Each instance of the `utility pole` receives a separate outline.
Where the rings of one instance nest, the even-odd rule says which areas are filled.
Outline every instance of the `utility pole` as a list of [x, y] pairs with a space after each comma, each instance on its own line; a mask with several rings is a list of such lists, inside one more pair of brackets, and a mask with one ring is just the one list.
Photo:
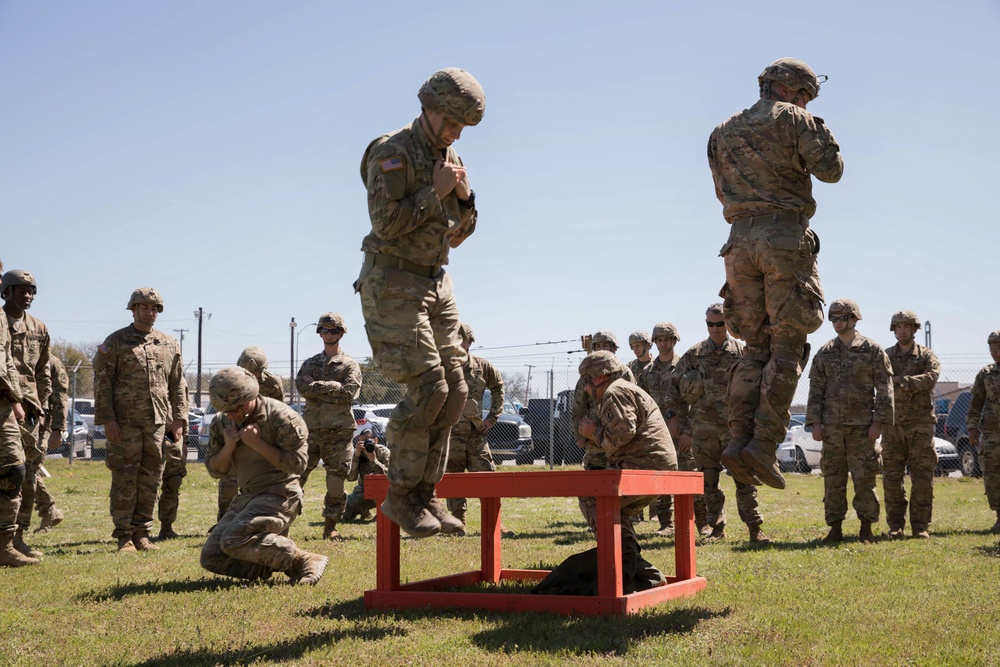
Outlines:
[[[193, 313], [198, 321], [198, 339], [197, 362], [197, 377], [196, 382], [195, 405], [201, 408], [202, 376], [202, 340], [203, 322], [205, 315], [202, 307]], [[208, 314], [209, 319], [212, 314]]]
[[179, 334], [179, 338], [180, 350], [181, 357], [183, 360], [183, 351], [184, 333], [190, 330], [186, 329], [182, 329], [173, 329], [172, 331]]
[[290, 404], [295, 405], [295, 378], [296, 374], [295, 363], [295, 329], [297, 325], [293, 316], [290, 322], [290, 377], [289, 390]]
[[526, 390], [525, 403], [526, 407], [530, 400], [530, 396], [531, 374], [533, 365], [527, 364], [528, 370], [526, 385]]
[[928, 348], [932, 348], [931, 341], [931, 323], [929, 320], [924, 323], [925, 335], [925, 346]]

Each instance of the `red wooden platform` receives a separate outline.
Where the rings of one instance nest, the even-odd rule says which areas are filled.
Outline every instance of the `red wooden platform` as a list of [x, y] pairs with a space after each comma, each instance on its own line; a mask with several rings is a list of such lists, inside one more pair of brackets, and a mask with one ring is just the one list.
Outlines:
[[[692, 595], [706, 587], [706, 579], [696, 576], [695, 559], [694, 496], [703, 493], [703, 479], [701, 473], [636, 470], [485, 472], [447, 473], [437, 487], [438, 497], [480, 498], [482, 516], [481, 569], [407, 584], [400, 584], [400, 528], [379, 510], [377, 514], [377, 587], [364, 593], [365, 608], [444, 608], [451, 607], [513, 611], [545, 611], [568, 615], [624, 615], [671, 598]], [[446, 589], [504, 580], [542, 580], [550, 570], [504, 569], [501, 564], [500, 499], [504, 497], [572, 497], [593, 496], [597, 499], [598, 596], [569, 596], [450, 591]], [[622, 581], [620, 505], [621, 496], [674, 494], [675, 530], [675, 576], [667, 576], [667, 584], [650, 590], [624, 595]], [[365, 496], [381, 504], [389, 488], [385, 476], [368, 476], [365, 481]]]

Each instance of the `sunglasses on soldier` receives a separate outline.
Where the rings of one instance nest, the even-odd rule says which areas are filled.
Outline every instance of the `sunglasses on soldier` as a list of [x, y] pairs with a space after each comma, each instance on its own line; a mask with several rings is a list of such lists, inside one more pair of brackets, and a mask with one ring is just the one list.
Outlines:
[[829, 318], [830, 322], [834, 323], [841, 322], [846, 322], [850, 320], [851, 315], [831, 315]]
[[706, 325], [710, 328], [718, 327], [722, 327], [726, 326], [724, 321], [714, 322], [710, 321], [706, 321]]
[[322, 327], [318, 329], [318, 333], [322, 335], [323, 334], [336, 335], [342, 333], [342, 330], [337, 328], [332, 328]]

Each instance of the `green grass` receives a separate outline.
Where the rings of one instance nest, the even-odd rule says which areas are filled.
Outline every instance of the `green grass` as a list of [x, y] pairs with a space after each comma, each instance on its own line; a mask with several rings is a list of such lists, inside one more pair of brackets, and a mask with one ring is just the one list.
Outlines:
[[[330, 555], [328, 572], [316, 587], [291, 587], [280, 573], [267, 583], [250, 585], [209, 574], [199, 567], [198, 554], [215, 514], [215, 484], [200, 465], [192, 462], [181, 493], [180, 539], [161, 544], [160, 552], [116, 555], [108, 509], [109, 473], [101, 463], [49, 460], [50, 485], [68, 517], [56, 530], [28, 541], [47, 555], [38, 567], [0, 570], [0, 665], [155, 665], [173, 667], [208, 665], [432, 665], [436, 666], [639, 665], [1000, 665], [1000, 543], [985, 530], [993, 523], [980, 480], [946, 479], [937, 481], [933, 539], [858, 544], [856, 518], [844, 522], [849, 539], [837, 548], [819, 545], [824, 534], [821, 477], [790, 475], [786, 491], [760, 491], [765, 531], [777, 541], [771, 548], [752, 548], [732, 506], [727, 541], [698, 547], [698, 568], [709, 588], [695, 596], [669, 602], [624, 619], [476, 612], [463, 610], [370, 612], [363, 607], [362, 591], [374, 587], [374, 524], [343, 524], [341, 542], [321, 541], [321, 477], [315, 475], [307, 490], [307, 508], [290, 532], [302, 548]], [[504, 541], [504, 566], [521, 568], [553, 563], [593, 545], [573, 499], [504, 500], [504, 523], [519, 535]], [[478, 538], [404, 540], [402, 562], [403, 580], [416, 580], [478, 567]], [[646, 521], [638, 526], [645, 557], [669, 574], [673, 568], [673, 542], [652, 534], [655, 526]], [[478, 535], [478, 502], [471, 501], [472, 532]], [[727, 477], [724, 487], [732, 503], [735, 488]]]

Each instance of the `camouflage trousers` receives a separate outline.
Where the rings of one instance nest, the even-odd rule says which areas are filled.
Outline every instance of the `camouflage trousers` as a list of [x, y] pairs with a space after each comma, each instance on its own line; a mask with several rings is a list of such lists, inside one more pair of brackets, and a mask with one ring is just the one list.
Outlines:
[[985, 492], [991, 510], [1000, 514], [1000, 432], [980, 431], [979, 460], [984, 482]]
[[375, 361], [384, 375], [406, 387], [406, 395], [391, 413], [386, 433], [387, 442], [391, 456], [388, 468], [389, 483], [398, 491], [409, 491], [422, 482], [436, 484], [443, 476], [447, 460], [451, 427], [460, 419], [468, 392], [462, 367], [467, 358], [458, 334], [459, 316], [449, 274], [442, 270], [432, 279], [397, 269], [373, 266], [367, 259], [356, 286], [360, 294], [367, 335]]
[[301, 492], [295, 484], [296, 489], [284, 495], [265, 493], [255, 495], [239, 494], [233, 499], [226, 513], [212, 530], [201, 552], [200, 562], [203, 568], [215, 573], [242, 579], [254, 580], [267, 578], [275, 571], [286, 571], [291, 568], [297, 551], [294, 541], [283, 535], [299, 512], [301, 505]]
[[[35, 510], [41, 518], [49, 515], [55, 507], [55, 500], [44, 481], [44, 476], [36, 473], [34, 492], [34, 504]], [[46, 447], [46, 453], [48, 439], [51, 433], [51, 428], [44, 427], [40, 430], [38, 442], [40, 447]], [[40, 459], [44, 461], [44, 454], [39, 452]]]
[[0, 403], [0, 534], [12, 535], [16, 532], [18, 512], [21, 504], [21, 492], [24, 474], [24, 453], [20, 431], [10, 406]]
[[38, 471], [44, 459], [41, 448], [45, 446], [38, 441], [40, 434], [40, 421], [36, 418], [25, 421], [25, 427], [30, 433], [36, 444], [31, 446], [24, 446], [25, 458], [25, 473], [21, 491], [21, 503], [17, 515], [17, 527], [26, 532], [30, 526], [32, 516], [34, 509], [37, 482], [43, 478]]
[[161, 523], [171, 524], [176, 521], [179, 503], [179, 492], [184, 478], [187, 474], [185, 448], [182, 442], [173, 442], [164, 437], [162, 448], [164, 464], [157, 509], [158, 518]]
[[221, 477], [218, 481], [217, 506], [218, 504], [217, 521], [221, 520], [227, 511], [229, 506], [238, 493], [238, 482], [235, 474], [228, 473]]
[[[658, 497], [651, 507], [651, 518], [654, 511], [661, 527], [673, 526], [673, 495], [664, 495]], [[685, 471], [696, 471], [697, 469], [695, 453], [693, 447], [684, 452], [677, 451], [677, 458], [678, 470]], [[700, 529], [707, 521], [707, 510], [706, 503], [707, 497], [703, 495], [695, 496], [694, 507], [696, 526]]]
[[[596, 443], [588, 439], [586, 442], [582, 463], [584, 470], [603, 470], [607, 469], [607, 456], [603, 449]], [[579, 497], [578, 502], [581, 512], [591, 531], [596, 530], [596, 498], [592, 497]]]
[[364, 515], [374, 511], [376, 507], [376, 501], [368, 499], [364, 497], [364, 475], [359, 475], [358, 482], [352, 491], [347, 497], [343, 518], [344, 522], [353, 520], [360, 515]]
[[937, 464], [937, 456], [934, 446], [934, 424], [884, 425], [881, 444], [883, 463], [883, 486], [886, 520], [889, 530], [903, 530], [908, 501], [903, 481], [908, 463], [911, 482], [911, 494], [909, 509], [911, 530], [918, 532], [925, 530], [930, 526], [932, 517], [934, 471]]
[[860, 520], [875, 523], [879, 521], [880, 505], [875, 492], [877, 475], [880, 469], [880, 456], [875, 444], [867, 439], [868, 425], [829, 425], [823, 424], [824, 435], [820, 466], [824, 479], [824, 498], [825, 520], [828, 525], [845, 519], [847, 512], [847, 485], [849, 473], [854, 485], [853, 506]]
[[789, 409], [804, 363], [807, 335], [817, 330], [823, 321], [823, 294], [816, 263], [819, 246], [818, 237], [808, 227], [808, 219], [794, 214], [778, 214], [740, 220], [733, 222], [729, 239], [720, 252], [724, 259], [727, 282], [720, 294], [724, 299], [725, 318], [729, 330], [748, 344], [745, 354], [733, 367], [728, 390], [730, 431], [733, 439], [745, 442], [752, 438], [777, 445], [784, 439], [790, 416]]
[[114, 525], [113, 536], [119, 538], [149, 531], [153, 523], [153, 513], [164, 463], [162, 449], [165, 432], [165, 424], [152, 424], [141, 427], [120, 425], [121, 439], [117, 442], [108, 441], [106, 465], [111, 471], [110, 512]]
[[346, 502], [345, 483], [350, 470], [350, 465], [353, 452], [353, 428], [340, 429], [320, 428], [309, 428], [308, 461], [306, 469], [300, 479], [302, 489], [321, 459], [325, 470], [326, 495], [325, 493], [323, 516], [338, 521], [343, 517]]
[[[473, 430], [473, 426], [468, 422], [462, 422], [453, 429], [450, 441], [446, 472], [450, 473], [492, 471], [497, 470], [488, 445], [486, 435]], [[463, 498], [448, 498], [446, 502], [448, 509], [452, 514], [460, 513], [464, 516], [467, 510], [467, 500]]]
[[[693, 447], [695, 454], [696, 470], [702, 472], [704, 477], [706, 516], [707, 524], [713, 527], [726, 525], [725, 494], [719, 484], [723, 467], [721, 463], [721, 455], [728, 443], [728, 433], [723, 429], [709, 426], [695, 429]], [[755, 526], [763, 523], [759, 512], [756, 487], [736, 481], [736, 502], [740, 520], [749, 526]]]

